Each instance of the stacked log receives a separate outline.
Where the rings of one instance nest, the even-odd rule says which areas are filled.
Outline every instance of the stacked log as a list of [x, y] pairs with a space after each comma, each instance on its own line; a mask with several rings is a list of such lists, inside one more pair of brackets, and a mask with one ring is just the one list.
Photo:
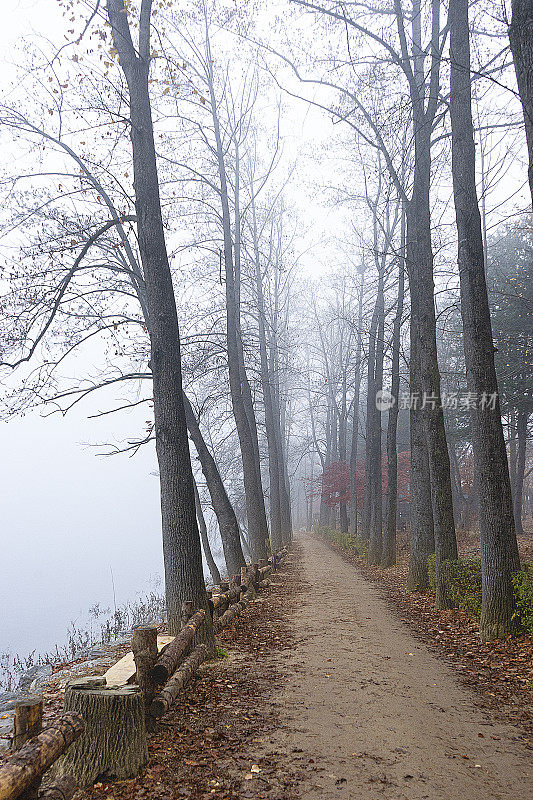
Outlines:
[[161, 655], [157, 661], [151, 672], [151, 678], [155, 684], [162, 684], [166, 682], [174, 672], [190, 645], [197, 631], [205, 618], [205, 611], [202, 609], [193, 614], [187, 623], [178, 634]]
[[0, 767], [0, 800], [12, 800], [40, 783], [43, 774], [84, 731], [84, 723], [82, 718], [79, 714], [71, 713], [65, 713], [35, 737], [29, 740], [19, 749], [14, 752]]
[[242, 612], [246, 604], [247, 603], [242, 600], [233, 604], [214, 624], [214, 629], [215, 633], [219, 633], [222, 630], [230, 625]]
[[177, 698], [179, 693], [189, 681], [202, 662], [206, 659], [208, 654], [205, 644], [200, 644], [177, 669], [162, 691], [157, 694], [153, 700], [150, 707], [150, 712], [153, 717], [158, 718], [168, 711]]

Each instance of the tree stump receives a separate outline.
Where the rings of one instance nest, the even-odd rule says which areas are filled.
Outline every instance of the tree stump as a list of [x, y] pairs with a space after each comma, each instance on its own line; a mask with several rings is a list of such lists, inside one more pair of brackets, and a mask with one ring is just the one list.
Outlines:
[[59, 776], [70, 774], [75, 778], [81, 788], [85, 788], [100, 778], [130, 778], [136, 776], [148, 761], [143, 695], [138, 686], [133, 685], [117, 688], [106, 688], [105, 679], [93, 678], [82, 678], [68, 683], [65, 692], [64, 709], [79, 713], [85, 721], [85, 731], [80, 738], [59, 761], [55, 774]]
[[34, 697], [26, 699], [15, 707], [15, 711], [13, 733], [11, 748], [14, 751], [20, 749], [28, 739], [32, 738], [41, 732], [42, 728], [43, 706], [43, 702], [42, 697]]

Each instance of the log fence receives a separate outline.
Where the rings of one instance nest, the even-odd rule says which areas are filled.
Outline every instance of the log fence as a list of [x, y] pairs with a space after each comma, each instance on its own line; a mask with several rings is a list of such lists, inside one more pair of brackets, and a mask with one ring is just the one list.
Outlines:
[[[207, 646], [199, 640], [207, 611], [194, 609], [191, 603], [184, 603], [182, 609], [182, 630], [159, 651], [157, 626], [140, 625], [133, 631], [132, 644], [134, 674], [117, 685], [108, 685], [105, 677], [87, 677], [70, 681], [65, 690], [64, 713], [47, 728], [42, 729], [42, 698], [27, 699], [16, 707], [11, 753], [0, 765], [0, 800], [70, 800], [78, 787], [84, 788], [100, 778], [133, 778], [147, 763], [146, 731], [154, 730], [156, 723], [174, 704], [199, 667], [208, 657]], [[208, 595], [215, 634], [234, 623], [259, 590], [270, 585], [269, 576], [278, 569], [287, 552], [286, 547], [266, 561], [249, 565]], [[50, 767], [53, 779], [46, 787], [41, 787], [42, 777]]]

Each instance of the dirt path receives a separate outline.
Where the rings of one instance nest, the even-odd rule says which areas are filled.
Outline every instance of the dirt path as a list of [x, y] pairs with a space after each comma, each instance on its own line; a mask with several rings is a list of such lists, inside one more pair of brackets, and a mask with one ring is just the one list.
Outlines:
[[304, 773], [299, 795], [307, 800], [343, 797], [358, 800], [389, 798], [396, 800], [497, 800], [533, 796], [533, 757], [511, 725], [502, 724], [474, 706], [470, 694], [459, 686], [449, 668], [417, 641], [389, 610], [377, 591], [323, 542], [307, 534], [299, 535], [305, 591], [294, 616], [297, 643], [287, 664], [286, 680], [275, 701], [280, 706], [283, 725], [269, 737], [269, 745]]

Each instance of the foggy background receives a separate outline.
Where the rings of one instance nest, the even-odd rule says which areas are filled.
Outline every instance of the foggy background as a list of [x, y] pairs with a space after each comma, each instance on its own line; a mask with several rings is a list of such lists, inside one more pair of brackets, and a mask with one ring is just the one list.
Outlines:
[[[98, 457], [104, 443], [122, 444], [143, 432], [147, 409], [141, 407], [97, 419], [87, 417], [112, 406], [126, 394], [124, 389], [96, 393], [63, 417], [46, 408], [0, 423], [0, 651], [22, 654], [48, 651], [65, 643], [70, 621], [83, 628], [89, 625], [88, 609], [96, 603], [110, 610], [155, 588], [162, 593], [163, 568], [157, 466], [153, 442], [133, 457], [124, 454], [111, 457]], [[331, 238], [345, 225], [345, 211], [324, 207], [325, 198], [316, 194], [316, 181], [333, 182], [334, 167], [327, 154], [333, 125], [326, 115], [300, 101], [285, 99], [284, 152], [288, 160], [312, 155], [313, 166], [307, 180], [287, 189], [287, 196], [307, 222], [298, 269], [316, 277], [329, 270], [332, 257]], [[56, 0], [3, 0], [1, 8], [0, 43], [0, 90], [5, 90], [13, 76], [17, 55], [16, 42], [23, 36], [46, 36], [61, 46], [65, 24]], [[81, 353], [80, 375], [87, 374], [87, 365], [98, 365]], [[213, 541], [213, 554], [220, 565], [220, 545]], [[17, 372], [13, 385], [21, 378]], [[315, 154], [321, 153], [318, 165]]]

